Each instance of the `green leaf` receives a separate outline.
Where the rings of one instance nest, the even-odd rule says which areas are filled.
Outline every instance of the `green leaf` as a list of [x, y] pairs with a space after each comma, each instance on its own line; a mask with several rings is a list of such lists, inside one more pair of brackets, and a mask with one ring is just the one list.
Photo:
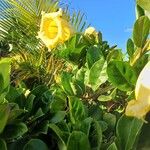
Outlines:
[[85, 107], [82, 102], [79, 98], [75, 97], [74, 98], [73, 96], [68, 98], [69, 100], [69, 109], [70, 119], [73, 124], [75, 124], [75, 122], [82, 121], [87, 115], [87, 113]]
[[48, 133], [49, 125], [49, 121], [47, 120], [45, 120], [41, 122], [37, 125], [36, 124], [33, 130], [32, 129], [32, 134], [37, 134], [38, 135], [43, 134], [47, 134]]
[[34, 100], [36, 96], [32, 94], [28, 95], [26, 102], [26, 104], [25, 108], [30, 112], [32, 109]]
[[11, 61], [9, 58], [4, 58], [0, 60], [0, 86], [1, 84], [0, 89], [0, 103], [3, 102], [3, 99], [7, 93], [9, 89], [10, 79], [10, 69], [11, 65], [10, 67]]
[[[22, 92], [18, 92], [20, 91], [16, 88], [12, 86], [10, 86], [9, 91], [6, 96], [6, 98], [9, 102], [16, 103], [17, 103], [16, 100], [17, 98], [21, 96]], [[20, 100], [20, 99], [19, 98], [19, 100]]]
[[25, 110], [21, 109], [14, 109], [13, 111], [12, 109], [8, 119], [8, 123], [10, 123], [16, 120], [21, 114], [25, 113]]
[[82, 68], [78, 70], [75, 76], [75, 78], [73, 82], [73, 84], [75, 87], [75, 93], [78, 97], [82, 96], [85, 92], [85, 86], [84, 82], [85, 76], [85, 70], [86, 69]]
[[90, 47], [87, 51], [86, 58], [86, 59], [88, 66], [89, 70], [95, 62], [97, 62], [102, 56], [102, 52], [101, 54], [100, 49], [95, 46]]
[[137, 0], [137, 4], [139, 5], [144, 9], [148, 11], [150, 11], [150, 1], [148, 0]]
[[89, 139], [91, 147], [91, 150], [100, 150], [101, 145], [102, 141], [102, 132], [100, 124], [99, 125], [98, 121], [93, 121], [91, 125]]
[[58, 145], [60, 149], [61, 150], [67, 150], [66, 145], [65, 141], [66, 143], [68, 139], [68, 134], [63, 134], [66, 133], [62, 131], [57, 125], [53, 124], [49, 124], [49, 126], [54, 132], [57, 136], [58, 138]]
[[83, 132], [88, 136], [89, 136], [90, 128], [91, 128], [91, 124], [93, 120], [91, 117], [89, 117], [87, 118], [81, 122], [81, 127], [80, 128], [82, 132]]
[[47, 86], [43, 85], [39, 85], [33, 89], [30, 93], [29, 95], [33, 94], [34, 95], [37, 97], [39, 97], [43, 96], [44, 93], [49, 90]]
[[101, 95], [98, 97], [98, 101], [104, 102], [111, 101], [112, 100], [112, 96], [110, 95]]
[[79, 63], [82, 52], [82, 51], [86, 45], [85, 44], [80, 42], [81, 40], [81, 34], [76, 34], [68, 40], [65, 44], [66, 44], [66, 49], [65, 47], [62, 51], [61, 49], [58, 55], [62, 58], [66, 59], [72, 62], [77, 64]]
[[2, 136], [7, 139], [11, 139], [20, 137], [21, 136], [27, 132], [28, 130], [27, 126], [23, 123], [21, 122], [19, 123], [15, 122], [17, 123], [9, 124], [7, 125], [4, 130]]
[[113, 61], [109, 63], [107, 68], [107, 72], [108, 76], [110, 82], [119, 89], [123, 91], [131, 91], [133, 89], [136, 82], [137, 78], [136, 74], [133, 69], [127, 62], [117, 61]]
[[113, 49], [115, 50], [110, 51], [107, 56], [107, 61], [108, 63], [113, 60], [121, 60], [119, 61], [123, 60], [123, 57], [122, 50], [118, 49]]
[[112, 129], [114, 129], [116, 125], [116, 116], [110, 113], [105, 113], [103, 116], [103, 120], [108, 124], [108, 128], [109, 127]]
[[106, 131], [108, 128], [108, 124], [104, 121], [99, 121], [100, 127], [101, 125], [102, 132]]
[[7, 150], [7, 146], [5, 141], [2, 139], [0, 139], [0, 150]]
[[79, 97], [82, 97], [80, 96], [84, 95], [85, 89], [85, 87], [84, 83], [76, 80], [74, 80], [72, 85], [72, 89], [73, 89], [75, 95]]
[[150, 120], [150, 116], [148, 114], [145, 119], [147, 122], [148, 123], [144, 123], [142, 127], [140, 135], [138, 139], [137, 146], [137, 150], [141, 150], [141, 149], [145, 150], [149, 150], [150, 146], [150, 141], [149, 143], [150, 136], [150, 132], [148, 132], [149, 130], [150, 122], [149, 124]]
[[32, 139], [24, 146], [23, 150], [48, 150], [48, 147], [47, 146], [42, 140], [38, 139]]
[[80, 99], [76, 97], [70, 96], [72, 97], [67, 98], [69, 99], [69, 109], [70, 119], [73, 124], [75, 124], [76, 121], [81, 121], [86, 118], [87, 113], [85, 109], [85, 107]]
[[[23, 150], [24, 145], [28, 142], [27, 141], [25, 138], [21, 138], [18, 140], [16, 140], [12, 142], [7, 144], [7, 149], [10, 150], [18, 150], [18, 147], [19, 149], [19, 150]], [[19, 147], [18, 146], [19, 144]]]
[[94, 63], [90, 70], [89, 75], [89, 83], [94, 91], [95, 90], [102, 84], [105, 83], [108, 77], [107, 76], [107, 71], [106, 73], [107, 66], [107, 62], [105, 62], [105, 61], [102, 57], [101, 59]]
[[136, 8], [136, 18], [138, 18], [145, 15], [145, 13], [142, 7], [140, 7], [137, 3]]
[[146, 16], [141, 16], [143, 17], [138, 18], [134, 25], [133, 34], [133, 39], [136, 46], [142, 48], [144, 45], [149, 34], [150, 26], [150, 21], [148, 17]]
[[90, 146], [88, 138], [83, 132], [79, 131], [73, 131], [69, 137], [67, 145], [67, 150], [90, 150]]
[[18, 104], [14, 103], [9, 103], [8, 106], [9, 104], [10, 111], [9, 116], [7, 122], [7, 124], [11, 124], [10, 123], [15, 121], [17, 118], [18, 117], [23, 113], [26, 111], [23, 109], [19, 109], [19, 108]]
[[89, 116], [95, 120], [101, 120], [103, 115], [103, 111], [102, 110], [99, 106], [100, 105], [93, 105], [91, 104], [88, 108], [88, 112]]
[[10, 109], [9, 105], [5, 104], [0, 104], [0, 133], [2, 133], [5, 127], [9, 116], [10, 110]]
[[134, 69], [137, 73], [137, 75], [139, 75], [141, 71], [148, 62], [150, 59], [150, 55], [148, 54], [146, 54], [142, 56], [141, 55], [140, 59], [137, 60], [133, 67], [134, 67]]
[[127, 52], [130, 57], [132, 57], [135, 51], [134, 47], [134, 43], [133, 43], [132, 39], [128, 39], [127, 44]]
[[57, 111], [55, 115], [54, 115], [50, 121], [50, 122], [55, 123], [61, 122], [64, 118], [66, 114], [66, 111], [58, 111], [58, 113]]
[[116, 145], [117, 144], [113, 143], [106, 149], [109, 150], [118, 150]]
[[120, 148], [120, 150], [129, 150], [135, 148], [136, 141], [138, 137], [142, 127], [143, 123], [143, 121], [136, 118], [126, 117], [128, 116], [123, 115], [119, 120], [117, 124], [116, 130], [117, 138], [118, 145]]
[[74, 95], [73, 88], [72, 90], [71, 83], [71, 74], [67, 73], [68, 72], [63, 72], [61, 76], [61, 83], [65, 92], [70, 95]]
[[52, 112], [56, 112], [59, 111], [64, 110], [67, 104], [65, 103], [67, 103], [66, 98], [66, 96], [62, 89], [58, 89], [57, 87], [57, 90], [54, 95], [54, 99], [52, 100], [51, 107], [50, 107]]
[[75, 76], [76, 80], [79, 81], [84, 82], [85, 74], [85, 70], [82, 66], [82, 68], [78, 70]]

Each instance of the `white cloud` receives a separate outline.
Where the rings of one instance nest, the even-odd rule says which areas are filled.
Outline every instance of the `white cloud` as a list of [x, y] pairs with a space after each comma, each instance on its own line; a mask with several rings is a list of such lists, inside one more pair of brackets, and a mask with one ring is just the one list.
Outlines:
[[134, 30], [131, 28], [127, 28], [123, 31], [126, 32], [132, 32]]

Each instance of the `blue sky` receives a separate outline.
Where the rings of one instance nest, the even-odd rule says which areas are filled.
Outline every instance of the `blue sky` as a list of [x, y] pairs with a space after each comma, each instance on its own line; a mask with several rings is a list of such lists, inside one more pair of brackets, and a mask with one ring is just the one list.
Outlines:
[[126, 52], [126, 42], [128, 38], [132, 36], [132, 29], [135, 19], [135, 1], [133, 0], [62, 0], [62, 2], [64, 2], [70, 5], [71, 9], [80, 10], [85, 13], [87, 18], [88, 22], [98, 30], [102, 32], [104, 39], [108, 41], [111, 45], [117, 44], [118, 48], [122, 48], [124, 52], [125, 50]]

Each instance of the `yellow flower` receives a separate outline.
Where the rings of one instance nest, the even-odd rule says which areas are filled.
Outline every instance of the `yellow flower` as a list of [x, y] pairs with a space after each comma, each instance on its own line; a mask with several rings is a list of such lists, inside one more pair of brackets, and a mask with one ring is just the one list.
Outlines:
[[150, 60], [143, 69], [140, 74], [137, 81], [135, 91], [135, 96], [136, 100], [131, 100], [128, 104], [126, 108], [125, 114], [128, 116], [132, 116], [136, 117], [140, 119], [143, 119], [146, 114], [150, 111]]
[[70, 25], [66, 20], [62, 18], [62, 13], [63, 15], [62, 9], [58, 9], [60, 10], [57, 12], [48, 13], [42, 12], [42, 17], [40, 27], [40, 31], [38, 33], [38, 38], [40, 38], [48, 48], [50, 50], [56, 47], [59, 43], [63, 43], [68, 40], [73, 33], [73, 31]]
[[84, 34], [85, 36], [89, 36], [93, 35], [95, 38], [98, 34], [98, 33], [94, 27], [89, 27], [85, 30]]

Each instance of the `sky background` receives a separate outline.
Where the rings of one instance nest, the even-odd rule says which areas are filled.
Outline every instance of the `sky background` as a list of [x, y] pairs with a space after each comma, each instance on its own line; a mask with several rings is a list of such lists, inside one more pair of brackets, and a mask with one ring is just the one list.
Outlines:
[[135, 1], [133, 0], [62, 0], [63, 3], [69, 4], [70, 8], [76, 10], [80, 10], [84, 13], [85, 13], [87, 20], [90, 24], [98, 30], [101, 31], [103, 35], [103, 39], [108, 41], [108, 42], [111, 46], [117, 43], [118, 47], [118, 48], [122, 48], [123, 51], [126, 51], [126, 42], [128, 38], [132, 36], [132, 29], [135, 19]]

